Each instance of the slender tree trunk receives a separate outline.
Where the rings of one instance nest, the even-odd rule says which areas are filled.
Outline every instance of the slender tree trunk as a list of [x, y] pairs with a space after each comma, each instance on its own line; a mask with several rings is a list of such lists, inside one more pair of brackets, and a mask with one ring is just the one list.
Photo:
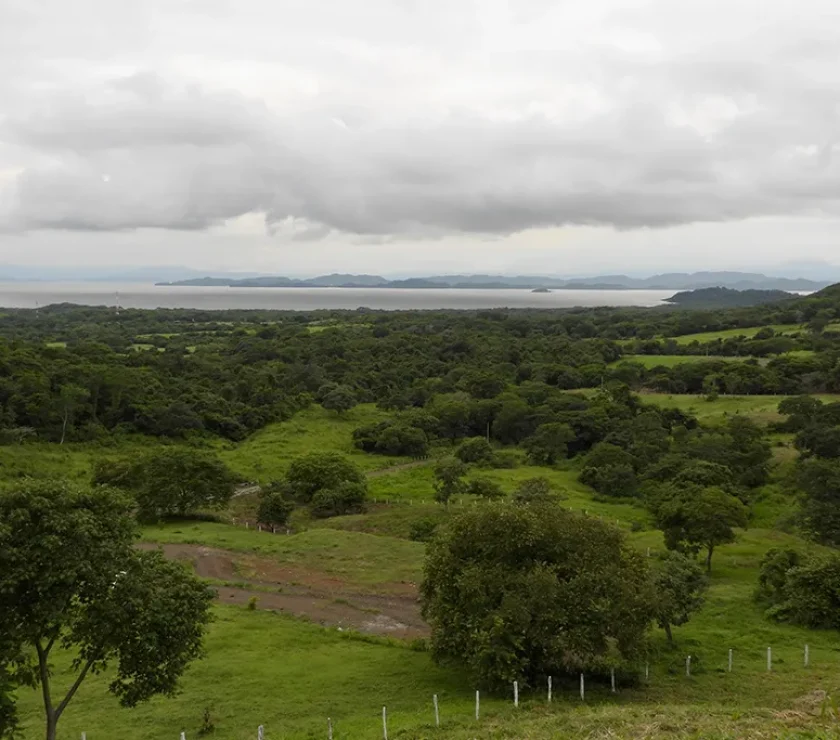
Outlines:
[[40, 642], [36, 642], [36, 649], [39, 661], [39, 672], [43, 698], [46, 721], [46, 740], [56, 740], [57, 717], [52, 704], [50, 685], [50, 679], [48, 662], [49, 646], [46, 649], [41, 646]]
[[60, 443], [62, 446], [65, 440], [66, 429], [68, 421], [69, 412], [65, 410], [63, 418], [62, 433]]
[[670, 623], [666, 622], [664, 625], [664, 630], [666, 634], [667, 639], [669, 643], [673, 643], [672, 629]]
[[708, 548], [706, 560], [706, 567], [707, 573], [711, 573], [711, 564], [714, 547], [713, 545], [709, 545]]

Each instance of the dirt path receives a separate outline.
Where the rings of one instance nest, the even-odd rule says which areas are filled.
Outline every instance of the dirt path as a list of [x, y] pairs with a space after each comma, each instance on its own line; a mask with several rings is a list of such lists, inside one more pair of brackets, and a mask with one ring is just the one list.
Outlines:
[[322, 573], [284, 564], [271, 558], [188, 544], [173, 544], [159, 545], [145, 543], [139, 546], [146, 550], [161, 549], [168, 558], [189, 562], [199, 576], [233, 584], [218, 587], [218, 598], [221, 603], [245, 604], [252, 598], [257, 598], [257, 608], [280, 611], [307, 618], [321, 624], [406, 639], [427, 636], [428, 628], [421, 618], [415, 589], [405, 592], [405, 585], [400, 585], [402, 593], [391, 595], [366, 594], [349, 589], [341, 580]]

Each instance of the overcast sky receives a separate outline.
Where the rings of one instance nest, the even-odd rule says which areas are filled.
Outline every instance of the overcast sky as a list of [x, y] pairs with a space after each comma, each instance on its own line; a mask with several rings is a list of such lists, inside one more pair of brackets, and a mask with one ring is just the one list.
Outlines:
[[580, 273], [784, 265], [794, 261], [840, 261], [840, 7], [834, 0], [212, 0], [0, 0], [0, 264], [176, 265], [305, 275], [333, 271], [397, 273], [446, 271]]

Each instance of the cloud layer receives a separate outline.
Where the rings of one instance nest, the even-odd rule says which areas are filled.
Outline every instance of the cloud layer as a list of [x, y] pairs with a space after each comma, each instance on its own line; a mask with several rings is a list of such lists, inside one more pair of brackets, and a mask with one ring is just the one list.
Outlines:
[[753, 0], [658, 2], [603, 0], [589, 4], [552, 1], [449, 3], [437, 0], [376, 0], [354, 8], [337, 0], [308, 1], [146, 0], [121, 16], [107, 0], [85, 0], [73, 13], [60, 1], [0, 0], [0, 65], [9, 71], [0, 84], [0, 229], [10, 233], [41, 230], [118, 231], [138, 229], [205, 230], [250, 213], [262, 215], [269, 230], [312, 241], [337, 234], [379, 239], [440, 237], [453, 234], [506, 235], [530, 229], [572, 225], [608, 226], [623, 230], [771, 216], [836, 215], [840, 212], [840, 159], [837, 155], [840, 84], [840, 26], [831, 2], [779, 0], [770, 8]]

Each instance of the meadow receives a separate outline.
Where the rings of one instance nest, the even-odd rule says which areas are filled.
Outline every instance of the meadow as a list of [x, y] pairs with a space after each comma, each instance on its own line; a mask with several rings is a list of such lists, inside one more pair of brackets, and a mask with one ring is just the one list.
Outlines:
[[[259, 603], [253, 610], [244, 603], [217, 605], [204, 657], [187, 671], [180, 694], [124, 710], [107, 693], [107, 674], [89, 678], [61, 721], [59, 736], [148, 740], [199, 736], [206, 710], [216, 729], [208, 737], [224, 740], [252, 739], [263, 724], [267, 740], [327, 738], [327, 718], [331, 718], [335, 740], [382, 737], [381, 708], [387, 706], [389, 738], [475, 738], [819, 738], [840, 737], [835, 699], [840, 699], [840, 644], [835, 633], [800, 629], [771, 622], [752, 599], [760, 559], [771, 546], [806, 545], [794, 535], [773, 528], [794, 510], [794, 502], [777, 484], [759, 491], [750, 528], [740, 533], [738, 541], [715, 551], [711, 584], [704, 607], [687, 625], [674, 629], [676, 645], [670, 646], [659, 629], [652, 633], [647, 681], [641, 663], [635, 675], [619, 676], [619, 693], [611, 694], [608, 683], [588, 679], [585, 703], [580, 701], [577, 680], [555, 680], [554, 702], [547, 704], [544, 685], [524, 688], [520, 708], [514, 708], [511, 693], [481, 697], [481, 720], [474, 720], [475, 686], [457, 667], [436, 665], [420, 641], [408, 642], [306, 619]], [[295, 457], [313, 450], [334, 450], [352, 457], [368, 474], [372, 502], [366, 514], [316, 521], [296, 517], [292, 534], [271, 534], [224, 521], [180, 521], [142, 529], [142, 540], [150, 546], [196, 546], [245, 558], [251, 570], [277, 569], [277, 594], [317, 583], [338, 603], [351, 598], [383, 599], [383, 612], [392, 597], [411, 603], [421, 576], [425, 544], [410, 540], [412, 523], [426, 518], [442, 521], [467, 506], [482, 504], [459, 496], [447, 509], [433, 502], [433, 459], [421, 463], [364, 454], [352, 448], [352, 430], [383, 415], [375, 406], [361, 406], [342, 416], [314, 407], [285, 422], [274, 424], [239, 443], [213, 443], [226, 462], [246, 479], [267, 482], [280, 477]], [[469, 477], [491, 477], [509, 494], [525, 479], [545, 476], [562, 498], [562, 505], [616, 523], [639, 550], [655, 556], [664, 549], [661, 532], [651, 528], [648, 513], [634, 500], [601, 500], [577, 480], [578, 464], [568, 460], [553, 468], [527, 466], [523, 456], [515, 469], [471, 469]], [[112, 447], [27, 445], [0, 449], [0, 474], [6, 481], [38, 470], [84, 480], [97, 456], [139, 452], [149, 440], [131, 437]], [[711, 422], [739, 412], [764, 423], [775, 420], [780, 397], [721, 397], [711, 402], [697, 396], [644, 394], [645, 402], [681, 408]], [[24, 739], [42, 736], [38, 693], [19, 691]], [[236, 514], [246, 515], [257, 503], [253, 495], [234, 500]], [[439, 696], [442, 727], [434, 727], [432, 694]], [[692, 655], [692, 676], [685, 676], [685, 658]], [[810, 666], [802, 661], [805, 643], [810, 647]], [[767, 670], [766, 648], [772, 647], [772, 671]], [[733, 672], [727, 671], [729, 649], [734, 650]], [[245, 582], [254, 577], [247, 569], [236, 574]], [[68, 676], [59, 671], [56, 682], [67, 684]]]

